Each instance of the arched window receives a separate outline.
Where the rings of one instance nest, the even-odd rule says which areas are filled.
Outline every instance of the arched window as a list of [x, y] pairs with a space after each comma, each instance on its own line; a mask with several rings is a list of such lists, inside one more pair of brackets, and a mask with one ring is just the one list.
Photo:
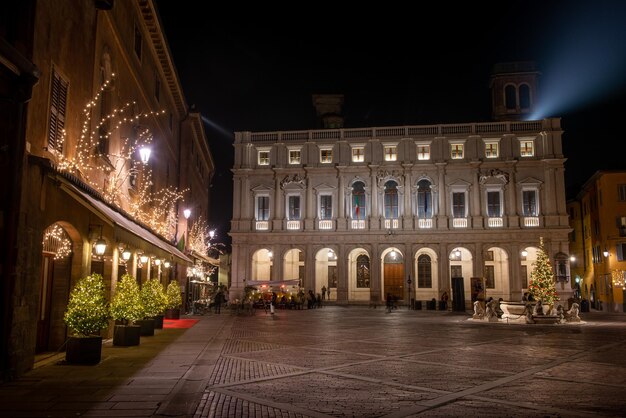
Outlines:
[[357, 288], [370, 288], [370, 265], [369, 256], [362, 254], [357, 257], [356, 265], [357, 273], [356, 282]]
[[398, 219], [398, 197], [397, 182], [390, 180], [385, 183], [384, 191], [384, 195], [385, 219]]
[[529, 109], [531, 104], [530, 97], [530, 89], [528, 85], [527, 84], [523, 84], [519, 86], [519, 100], [520, 108], [523, 109]]
[[418, 280], [417, 280], [419, 288], [432, 288], [432, 278], [431, 257], [425, 254], [423, 254], [418, 257], [418, 267], [417, 272]]
[[418, 182], [417, 186], [418, 214], [418, 218], [432, 218], [433, 214], [432, 205], [432, 198], [431, 183], [427, 180], [423, 179]]
[[363, 182], [359, 181], [352, 184], [352, 219], [361, 220], [365, 219], [366, 215], [366, 211], [365, 186]]
[[515, 110], [517, 105], [516, 101], [516, 90], [515, 86], [511, 85], [507, 85], [505, 88], [505, 105], [507, 110]]

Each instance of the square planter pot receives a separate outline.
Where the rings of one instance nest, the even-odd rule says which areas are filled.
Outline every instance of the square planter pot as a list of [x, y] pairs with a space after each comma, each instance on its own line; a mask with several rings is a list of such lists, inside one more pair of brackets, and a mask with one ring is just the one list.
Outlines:
[[66, 356], [66, 362], [69, 364], [73, 364], [92, 365], [97, 364], [101, 361], [102, 341], [102, 336], [91, 336], [89, 337], [70, 337], [67, 343]]
[[115, 325], [114, 332], [113, 345], [118, 346], [132, 346], [139, 345], [140, 339], [140, 326], [136, 325]]
[[154, 319], [154, 328], [157, 329], [163, 329], [163, 322], [164, 316], [162, 315], [158, 315], [151, 319]]
[[152, 336], [154, 335], [155, 323], [154, 319], [143, 319], [135, 322], [140, 326], [140, 335], [143, 336]]
[[165, 318], [168, 319], [176, 319], [176, 320], [180, 319], [180, 308], [174, 308], [172, 309], [167, 309], [165, 313]]

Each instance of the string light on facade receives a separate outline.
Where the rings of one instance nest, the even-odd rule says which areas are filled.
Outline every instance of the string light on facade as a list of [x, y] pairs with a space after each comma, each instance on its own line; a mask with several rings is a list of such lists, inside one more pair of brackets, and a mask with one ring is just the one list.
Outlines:
[[69, 256], [72, 252], [72, 244], [65, 231], [62, 227], [55, 223], [44, 232], [43, 241], [44, 249], [54, 249], [55, 254], [54, 259], [59, 260]]

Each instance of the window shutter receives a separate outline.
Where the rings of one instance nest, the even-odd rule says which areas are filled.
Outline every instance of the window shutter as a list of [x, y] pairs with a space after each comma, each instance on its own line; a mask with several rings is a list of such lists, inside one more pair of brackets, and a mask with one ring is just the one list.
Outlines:
[[616, 252], [618, 261], [622, 261], [624, 260], [623, 255], [623, 247], [622, 243], [618, 243], [616, 246]]
[[49, 130], [48, 133], [48, 149], [51, 151], [63, 152], [63, 134], [66, 112], [68, 87], [69, 83], [61, 78], [61, 76], [53, 69], [52, 74], [50, 101]]

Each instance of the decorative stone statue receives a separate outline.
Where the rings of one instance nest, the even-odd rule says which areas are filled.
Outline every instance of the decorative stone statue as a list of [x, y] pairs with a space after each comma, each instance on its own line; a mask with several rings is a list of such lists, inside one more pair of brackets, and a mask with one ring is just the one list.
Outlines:
[[480, 319], [482, 320], [484, 318], [485, 312], [483, 308], [482, 307], [482, 303], [481, 305], [480, 301], [475, 301], [474, 304], [474, 310], [473, 319]]
[[564, 309], [562, 305], [559, 304], [557, 308], [557, 316], [558, 318], [557, 323], [562, 324], [566, 322], [564, 313]]
[[564, 314], [564, 318], [566, 322], [580, 322], [581, 320], [578, 314], [579, 314], [579, 304], [577, 303], [573, 303], [571, 308], [566, 312]]
[[486, 307], [485, 316], [488, 320], [490, 322], [496, 322], [498, 321], [497, 308], [498, 303], [495, 299], [491, 299], [490, 301], [486, 303]]
[[526, 317], [526, 323], [529, 324], [534, 324], [535, 322], [533, 318], [533, 312], [535, 308], [532, 302], [530, 302], [525, 305], [525, 308], [523, 313]]

